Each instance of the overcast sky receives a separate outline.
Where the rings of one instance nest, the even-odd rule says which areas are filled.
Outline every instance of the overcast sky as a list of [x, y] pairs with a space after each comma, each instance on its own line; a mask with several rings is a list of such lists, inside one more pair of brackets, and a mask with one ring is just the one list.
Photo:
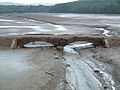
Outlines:
[[27, 4], [36, 3], [62, 3], [74, 1], [78, 1], [76, 0], [0, 0], [0, 2], [8, 2], [21, 3]]

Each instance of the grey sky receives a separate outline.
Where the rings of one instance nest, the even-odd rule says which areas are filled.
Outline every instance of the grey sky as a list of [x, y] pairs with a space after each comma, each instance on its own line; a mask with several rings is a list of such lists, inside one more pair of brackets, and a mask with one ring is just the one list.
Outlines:
[[1, 0], [0, 1], [1, 2], [8, 2], [21, 3], [27, 4], [38, 3], [62, 3], [74, 1], [78, 1], [76, 0], [3, 0], [5, 1]]

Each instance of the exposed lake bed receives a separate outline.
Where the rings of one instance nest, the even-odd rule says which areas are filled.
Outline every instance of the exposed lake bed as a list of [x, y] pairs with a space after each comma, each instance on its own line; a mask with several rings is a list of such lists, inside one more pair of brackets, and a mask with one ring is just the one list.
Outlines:
[[[43, 46], [40, 48], [36, 48], [35, 45], [39, 43], [33, 43], [28, 46], [28, 48], [16, 49], [5, 48], [1, 47], [0, 50], [0, 90], [57, 90], [119, 90], [120, 86], [120, 60], [119, 62], [120, 54], [120, 47], [109, 47], [111, 48], [97, 47], [93, 46], [83, 50], [85, 44], [81, 46], [82, 43], [76, 43], [70, 44], [65, 50], [65, 47], [61, 49], [62, 48], [58, 48], [51, 46]], [[7, 14], [4, 16], [1, 15], [0, 23], [1, 21], [0, 28], [0, 35], [3, 36], [21, 35], [32, 34], [59, 34], [74, 34], [97, 35], [101, 35], [109, 37], [119, 37], [119, 26], [116, 27], [111, 24], [113, 23], [117, 25], [120, 23], [118, 19], [119, 16], [109, 15], [98, 15], [70, 14], [32, 14], [20, 14], [22, 15], [17, 14], [13, 15]], [[29, 48], [33, 44], [35, 48]]]

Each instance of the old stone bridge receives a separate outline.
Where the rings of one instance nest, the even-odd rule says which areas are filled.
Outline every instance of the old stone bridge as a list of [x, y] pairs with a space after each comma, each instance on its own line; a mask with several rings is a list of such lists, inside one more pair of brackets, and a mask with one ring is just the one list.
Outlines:
[[69, 44], [70, 43], [71, 43], [79, 41], [85, 41], [90, 42], [98, 46], [103, 46], [107, 47], [106, 46], [108, 47], [107, 42], [105, 38], [100, 36], [91, 36], [85, 35], [87, 36], [83, 35], [85, 36], [81, 35], [50, 35], [43, 34], [39, 35], [30, 35], [14, 36], [0, 36], [0, 45], [13, 48], [20, 48], [24, 46], [25, 44], [36, 41], [43, 41], [49, 43], [50, 43], [56, 46], [64, 46]]

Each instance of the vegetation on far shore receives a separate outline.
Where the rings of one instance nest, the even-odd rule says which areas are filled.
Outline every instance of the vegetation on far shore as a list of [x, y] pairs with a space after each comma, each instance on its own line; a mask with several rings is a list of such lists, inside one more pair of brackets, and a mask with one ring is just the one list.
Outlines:
[[101, 14], [99, 13], [104, 14], [120, 14], [120, 0], [79, 0], [81, 1], [69, 2], [70, 3], [57, 4], [52, 6], [48, 6], [38, 5], [39, 6], [28, 5], [30, 6], [26, 5], [27, 6], [23, 5], [0, 5], [0, 13], [38, 13], [42, 12], [55, 13], [90, 13]]

